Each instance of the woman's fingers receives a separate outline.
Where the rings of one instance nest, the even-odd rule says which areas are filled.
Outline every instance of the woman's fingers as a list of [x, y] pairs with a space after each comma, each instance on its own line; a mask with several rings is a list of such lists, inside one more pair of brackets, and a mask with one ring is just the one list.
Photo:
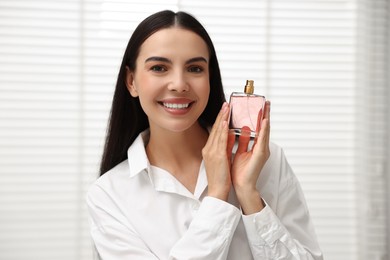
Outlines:
[[221, 122], [223, 122], [227, 116], [227, 110], [228, 104], [225, 102], [222, 106], [220, 112], [219, 112], [212, 128], [209, 135], [209, 140], [210, 144], [215, 144], [218, 133], [220, 133], [221, 129]]
[[256, 155], [261, 157], [264, 156], [266, 157], [263, 159], [268, 159], [270, 153], [269, 149], [270, 135], [270, 103], [271, 102], [267, 101], [265, 107], [265, 111], [264, 118], [262, 122], [261, 129], [256, 139], [255, 140], [254, 151]]
[[208, 141], [202, 151], [203, 158], [205, 163], [206, 171], [208, 182], [208, 194], [221, 199], [226, 200], [231, 186], [230, 167], [230, 161], [228, 161], [228, 157], [226, 152], [228, 140], [228, 127], [227, 123], [228, 115], [228, 106], [225, 102], [218, 115], [210, 133]]
[[226, 151], [228, 135], [228, 128], [227, 124], [228, 112], [228, 106], [226, 102], [225, 102], [222, 107], [220, 111], [210, 132], [208, 140], [203, 150], [208, 153], [217, 153], [221, 151]]
[[270, 130], [270, 105], [271, 105], [270, 101], [266, 101], [264, 109], [264, 116], [262, 121], [261, 124], [260, 130], [257, 135], [254, 142], [254, 144], [255, 146], [258, 141], [259, 138], [261, 142], [269, 144]]
[[231, 161], [232, 153], [235, 142], [236, 137], [234, 133], [229, 131], [228, 134], [227, 149], [226, 149], [229, 161], [230, 163]]
[[250, 135], [251, 131], [249, 127], [245, 126], [241, 128], [241, 134], [238, 139], [238, 147], [236, 153], [236, 154], [240, 154], [248, 151], [248, 145], [250, 141]]
[[265, 109], [265, 113], [263, 121], [264, 121], [263, 125], [264, 129], [263, 133], [260, 134], [262, 135], [261, 137], [263, 141], [268, 146], [270, 139], [270, 105], [271, 107], [270, 101], [266, 101]]

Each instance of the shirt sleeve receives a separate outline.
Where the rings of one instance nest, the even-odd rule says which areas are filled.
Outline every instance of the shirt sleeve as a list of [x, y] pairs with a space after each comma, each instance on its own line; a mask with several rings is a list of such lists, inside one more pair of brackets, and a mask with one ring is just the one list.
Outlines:
[[290, 233], [268, 205], [260, 212], [247, 216], [243, 215], [243, 220], [247, 233], [249, 243], [254, 259], [279, 259], [322, 260], [322, 255], [319, 249], [314, 243], [308, 247], [303, 245], [298, 239], [293, 238]]
[[157, 260], [158, 258], [149, 250], [147, 246], [138, 235], [135, 231], [131, 229], [123, 215], [117, 214], [116, 210], [110, 206], [112, 202], [103, 189], [95, 185], [89, 191], [87, 195], [87, 203], [89, 214], [90, 226], [90, 230], [93, 243], [94, 255], [94, 260], [111, 260], [128, 259], [151, 260]]
[[232, 239], [235, 230], [241, 217], [241, 214], [238, 208], [224, 201], [211, 197], [205, 197], [202, 202], [197, 214], [191, 223], [188, 230], [185, 234], [171, 250], [171, 259], [213, 259], [218, 260], [226, 259]]
[[242, 216], [248, 239], [254, 259], [271, 259], [322, 260], [323, 256], [318, 244], [314, 228], [306, 203], [303, 192], [297, 179], [282, 152], [278, 164], [275, 168], [279, 173], [273, 172], [279, 179], [279, 187], [274, 199], [277, 199], [272, 208], [263, 197], [266, 206], [259, 212], [254, 214]]
[[166, 259], [170, 260], [199, 259], [212, 259], [219, 260], [226, 259], [234, 232], [240, 220], [241, 216], [240, 210], [234, 206], [218, 199], [210, 197], [205, 197], [200, 206], [186, 233], [182, 236], [172, 248], [169, 255], [165, 258], [156, 257], [137, 233], [127, 222], [126, 218], [119, 215], [106, 205], [110, 204], [105, 192], [97, 187], [94, 187], [93, 191], [88, 193], [87, 202], [90, 215], [91, 230], [91, 234], [97, 255], [97, 259], [104, 260], [115, 260], [130, 259], [145, 260]]

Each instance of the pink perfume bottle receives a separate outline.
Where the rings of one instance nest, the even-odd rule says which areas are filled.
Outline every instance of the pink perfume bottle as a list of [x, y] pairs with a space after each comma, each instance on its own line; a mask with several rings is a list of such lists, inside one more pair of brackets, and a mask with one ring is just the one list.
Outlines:
[[260, 129], [263, 117], [263, 113], [265, 104], [265, 97], [260, 95], [253, 94], [254, 92], [254, 80], [247, 80], [245, 85], [244, 92], [233, 92], [230, 97], [230, 102], [229, 129], [237, 135], [242, 135], [242, 130], [241, 132], [243, 126], [249, 127], [250, 131], [250, 136], [255, 137]]

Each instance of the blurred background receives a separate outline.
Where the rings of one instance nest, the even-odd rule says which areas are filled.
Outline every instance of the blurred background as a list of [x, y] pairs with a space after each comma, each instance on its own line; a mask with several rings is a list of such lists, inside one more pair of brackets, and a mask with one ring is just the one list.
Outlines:
[[389, 74], [390, 70], [389, 39], [389, 2], [385, 0], [243, 0], [239, 1], [219, 0], [175, 1], [142, 0], [0, 0], [0, 260], [44, 259], [91, 260], [92, 255], [85, 201], [85, 194], [89, 186], [98, 177], [98, 169], [113, 90], [122, 56], [130, 36], [138, 23], [152, 13], [166, 9], [187, 11], [196, 16], [208, 30], [216, 47], [227, 97], [233, 91], [242, 91], [246, 80], [255, 80], [256, 93], [265, 95], [272, 103], [272, 140], [284, 148], [290, 163], [301, 182], [324, 254], [327, 260], [389, 259], [389, 158], [389, 129], [390, 111]]

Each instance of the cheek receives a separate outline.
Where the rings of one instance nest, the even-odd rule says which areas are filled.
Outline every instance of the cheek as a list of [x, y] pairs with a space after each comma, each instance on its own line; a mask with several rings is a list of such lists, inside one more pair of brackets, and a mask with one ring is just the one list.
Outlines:
[[201, 85], [200, 91], [203, 98], [206, 99], [206, 103], [207, 101], [211, 91], [210, 89], [209, 80], [207, 79], [208, 80], [204, 80]]
[[203, 85], [203, 87], [199, 89], [199, 93], [198, 94], [201, 101], [202, 99], [203, 110], [205, 109], [208, 103], [210, 95], [210, 89], [209, 82], [207, 82], [207, 83]]
[[137, 91], [137, 92], [141, 99], [144, 98], [148, 98], [148, 96], [153, 94], [153, 89], [155, 89], [156, 88], [152, 87], [156, 85], [156, 82], [153, 81], [153, 78], [147, 76], [147, 74], [145, 73], [139, 72], [141, 73], [136, 74], [134, 81], [134, 85]]
[[207, 88], [206, 87], [203, 91], [204, 94], [203, 94], [206, 101], [206, 103], [209, 98], [210, 94], [210, 87]]

